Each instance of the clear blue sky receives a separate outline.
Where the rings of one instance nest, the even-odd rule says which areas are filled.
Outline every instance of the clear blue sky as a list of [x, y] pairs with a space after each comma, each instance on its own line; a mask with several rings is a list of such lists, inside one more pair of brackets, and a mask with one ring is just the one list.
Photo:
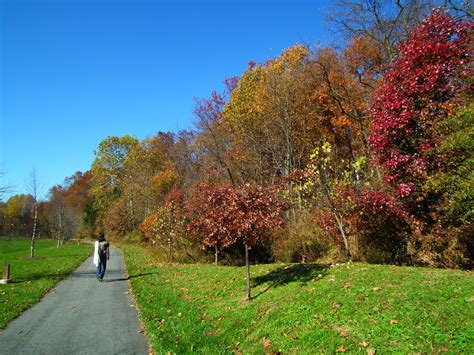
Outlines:
[[34, 167], [44, 186], [44, 197], [49, 188], [75, 172], [88, 170], [94, 158], [93, 152], [101, 140], [110, 135], [132, 134], [141, 139], [160, 131], [175, 131], [192, 127], [193, 97], [207, 97], [213, 89], [221, 90], [223, 78], [242, 74], [250, 59], [259, 62], [277, 56], [284, 49], [296, 43], [327, 44], [332, 40], [324, 19], [329, 1], [270, 1], [260, 0], [252, 1], [66, 0], [47, 1], [37, 0], [0, 0], [0, 58], [1, 62], [0, 85], [1, 142], [0, 169], [6, 173], [2, 183], [14, 186], [12, 193], [27, 193], [26, 182]]

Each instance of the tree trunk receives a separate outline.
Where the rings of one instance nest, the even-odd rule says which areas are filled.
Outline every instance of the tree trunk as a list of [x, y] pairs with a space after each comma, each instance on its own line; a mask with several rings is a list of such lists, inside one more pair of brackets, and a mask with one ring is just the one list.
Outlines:
[[377, 175], [379, 181], [382, 182], [382, 176], [379, 168], [377, 166], [375, 167]]
[[169, 260], [171, 263], [172, 259], [172, 249], [171, 238], [168, 239], [169, 248], [168, 253], [169, 251]]
[[342, 219], [338, 214], [336, 207], [333, 202], [330, 195], [329, 190], [329, 189], [325, 184], [324, 189], [325, 194], [337, 223], [340, 232], [343, 239], [345, 250], [345, 252], [349, 259], [350, 260], [352, 261], [352, 256], [350, 252], [349, 246], [348, 239], [345, 233], [343, 224]]
[[218, 252], [219, 254], [217, 243], [215, 245], [215, 264], [217, 267], [218, 263]]
[[306, 245], [304, 241], [301, 241], [301, 248], [302, 252], [301, 257], [301, 263], [306, 263]]
[[251, 299], [250, 278], [250, 272], [249, 257], [249, 253], [248, 246], [249, 245], [245, 244], [245, 250], [246, 268], [246, 299], [249, 300]]
[[31, 240], [30, 251], [30, 257], [33, 258], [34, 256], [34, 248], [36, 232], [37, 214], [37, 208], [35, 204], [34, 209], [34, 218], [33, 231]]
[[349, 249], [349, 245], [347, 237], [344, 230], [344, 226], [340, 217], [338, 217], [337, 213], [333, 212], [333, 214], [335, 218], [342, 237], [343, 239], [345, 250], [346, 255], [350, 258], [348, 259], [352, 261], [352, 256]]
[[132, 198], [129, 199], [130, 215], [130, 223], [133, 227], [134, 225], [134, 209], [133, 211], [134, 207], [133, 200]]
[[58, 213], [59, 220], [58, 227], [57, 248], [59, 248], [62, 243], [61, 242], [62, 222], [62, 218], [61, 213]]

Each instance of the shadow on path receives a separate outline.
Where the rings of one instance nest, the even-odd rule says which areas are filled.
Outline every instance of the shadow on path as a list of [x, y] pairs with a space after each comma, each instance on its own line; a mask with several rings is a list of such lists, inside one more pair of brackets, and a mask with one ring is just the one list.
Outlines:
[[135, 278], [151, 275], [157, 274], [157, 272], [150, 272], [148, 273], [143, 273], [135, 275], [131, 275], [127, 277], [123, 278], [120, 278], [104, 279], [104, 282], [111, 282], [122, 281], [126, 281], [130, 279]]
[[[37, 280], [45, 278], [55, 278], [59, 280], [65, 279], [69, 276], [75, 278], [96, 278], [96, 271], [84, 271], [82, 272], [73, 272], [71, 275], [67, 272], [63, 272], [41, 273], [29, 275], [27, 278], [21, 278], [15, 279], [10, 283], [17, 284]], [[150, 275], [157, 274], [157, 272], [150, 272], [148, 273], [143, 273], [135, 275], [131, 275], [127, 277], [104, 279], [104, 282], [126, 281], [133, 278], [141, 277]], [[112, 276], [115, 274], [120, 273], [120, 271], [112, 270], [106, 272], [106, 276]]]
[[39, 273], [32, 274], [25, 276], [21, 276], [12, 280], [12, 284], [24, 283], [25, 282], [34, 281], [42, 279], [54, 279], [61, 280], [67, 277], [69, 274], [68, 272], [64, 272], [60, 271], [62, 272]]
[[269, 283], [268, 287], [252, 298], [256, 298], [267, 291], [271, 288], [285, 285], [292, 282], [298, 282], [305, 283], [315, 279], [318, 275], [322, 275], [320, 278], [325, 276], [325, 272], [329, 266], [325, 264], [297, 264], [289, 266], [283, 267], [275, 269], [264, 275], [255, 277], [252, 279], [254, 287], [264, 284]]

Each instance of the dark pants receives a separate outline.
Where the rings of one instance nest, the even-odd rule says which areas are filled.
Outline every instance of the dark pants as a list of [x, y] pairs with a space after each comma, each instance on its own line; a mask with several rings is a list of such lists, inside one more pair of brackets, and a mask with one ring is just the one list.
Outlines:
[[99, 258], [99, 264], [96, 270], [97, 279], [98, 278], [103, 279], [106, 269], [107, 260], [104, 256], [104, 258]]

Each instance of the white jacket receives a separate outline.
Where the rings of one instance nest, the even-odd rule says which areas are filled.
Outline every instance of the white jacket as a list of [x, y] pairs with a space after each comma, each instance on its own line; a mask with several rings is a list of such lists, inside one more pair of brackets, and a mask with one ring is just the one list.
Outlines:
[[99, 243], [97, 240], [94, 244], [93, 265], [94, 264], [97, 268], [99, 265], [99, 253], [98, 246], [99, 248]]

